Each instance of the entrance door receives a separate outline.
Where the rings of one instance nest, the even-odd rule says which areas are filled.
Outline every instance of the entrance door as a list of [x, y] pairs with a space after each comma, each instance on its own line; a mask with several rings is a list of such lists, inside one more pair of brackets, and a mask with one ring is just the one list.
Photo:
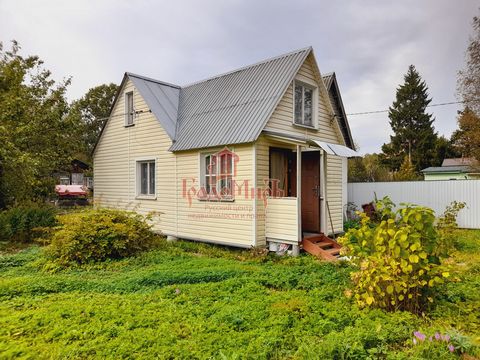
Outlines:
[[311, 151], [309, 152], [302, 152], [301, 195], [302, 230], [305, 232], [309, 232], [320, 233], [320, 211], [319, 207], [320, 181], [319, 177], [320, 167], [320, 159], [318, 151]]

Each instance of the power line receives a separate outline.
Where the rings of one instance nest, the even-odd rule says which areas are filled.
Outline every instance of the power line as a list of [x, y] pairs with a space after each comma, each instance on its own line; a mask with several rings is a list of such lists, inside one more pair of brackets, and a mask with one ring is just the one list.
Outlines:
[[149, 109], [150, 110], [143, 110], [135, 111], [131, 113], [124, 113], [112, 115], [108, 117], [100, 118], [95, 118], [95, 120], [100, 121], [109, 120], [107, 119], [118, 117], [123, 117], [127, 115], [127, 114], [137, 116], [144, 113], [149, 113], [153, 112]]
[[[428, 105], [425, 107], [434, 107], [450, 105], [457, 104], [462, 104], [464, 103], [475, 102], [479, 100], [473, 100], [469, 101], [465, 100], [464, 101], [460, 101], [448, 102], [433, 104]], [[352, 116], [361, 115], [372, 114], [389, 112], [389, 109], [385, 110], [378, 110], [374, 111], [360, 112], [347, 114], [347, 116]]]

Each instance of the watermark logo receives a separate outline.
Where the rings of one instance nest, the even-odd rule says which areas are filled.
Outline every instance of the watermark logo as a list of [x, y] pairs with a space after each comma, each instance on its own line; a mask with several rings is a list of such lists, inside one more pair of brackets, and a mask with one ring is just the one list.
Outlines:
[[215, 153], [201, 155], [200, 179], [194, 177], [182, 179], [182, 197], [187, 201], [190, 208], [194, 199], [208, 201], [232, 201], [237, 198], [262, 200], [265, 206], [267, 206], [267, 198], [283, 197], [285, 195], [284, 190], [280, 188], [280, 180], [267, 178], [261, 180], [259, 184], [255, 184], [253, 180], [245, 177], [238, 181], [238, 172], [240, 161], [240, 156], [226, 147], [220, 151]]

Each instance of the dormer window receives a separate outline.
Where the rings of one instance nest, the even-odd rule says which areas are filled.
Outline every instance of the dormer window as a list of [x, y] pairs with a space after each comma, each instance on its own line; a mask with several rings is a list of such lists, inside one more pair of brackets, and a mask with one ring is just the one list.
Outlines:
[[133, 96], [133, 92], [129, 92], [125, 93], [125, 126], [129, 126], [134, 125], [134, 109]]
[[316, 128], [315, 113], [315, 99], [316, 89], [314, 86], [297, 81], [294, 81], [294, 124]]

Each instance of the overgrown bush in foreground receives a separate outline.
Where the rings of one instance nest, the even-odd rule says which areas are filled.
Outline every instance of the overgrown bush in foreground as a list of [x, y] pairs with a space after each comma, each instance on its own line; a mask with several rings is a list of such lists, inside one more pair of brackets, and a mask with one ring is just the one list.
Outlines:
[[15, 242], [21, 242], [25, 243], [30, 242], [43, 235], [46, 229], [56, 225], [56, 218], [55, 220], [56, 211], [54, 207], [43, 204], [31, 204], [11, 208], [0, 212], [0, 240]]
[[65, 264], [72, 262], [81, 263], [111, 259], [123, 258], [148, 249], [154, 245], [156, 237], [151, 231], [151, 227], [146, 221], [145, 217], [132, 212], [107, 209], [90, 210], [59, 216], [58, 220], [61, 226], [54, 234], [47, 252], [60, 263]]
[[361, 225], [359, 229], [351, 228], [339, 241], [344, 247], [345, 255], [352, 256], [352, 262], [358, 267], [358, 271], [352, 273], [355, 298], [360, 306], [375, 306], [389, 310], [406, 310], [416, 313], [421, 312], [428, 301], [433, 301], [433, 291], [438, 285], [443, 283], [449, 274], [441, 263], [442, 258], [447, 256], [442, 245], [443, 238], [439, 236], [434, 224], [435, 220], [434, 211], [428, 208], [412, 205], [405, 205], [397, 211], [393, 211], [394, 204], [388, 198], [375, 204], [379, 213], [379, 222], [373, 222], [366, 214], [361, 213]]

